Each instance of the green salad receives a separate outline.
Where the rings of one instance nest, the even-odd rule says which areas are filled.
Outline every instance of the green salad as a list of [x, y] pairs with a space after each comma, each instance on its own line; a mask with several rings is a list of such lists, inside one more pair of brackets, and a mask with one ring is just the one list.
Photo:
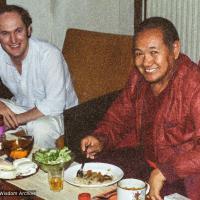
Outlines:
[[47, 164], [57, 164], [66, 162], [71, 160], [72, 159], [71, 154], [71, 150], [68, 149], [68, 147], [65, 147], [61, 149], [41, 149], [34, 153], [34, 159], [40, 163]]

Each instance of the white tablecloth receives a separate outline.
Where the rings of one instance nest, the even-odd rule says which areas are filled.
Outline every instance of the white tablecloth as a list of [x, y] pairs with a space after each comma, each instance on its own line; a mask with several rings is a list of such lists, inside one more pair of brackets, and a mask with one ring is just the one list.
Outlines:
[[[21, 188], [25, 190], [34, 190], [36, 191], [36, 195], [44, 199], [49, 200], [56, 200], [54, 199], [61, 200], [77, 200], [78, 198], [78, 194], [84, 192], [88, 192], [93, 196], [94, 196], [103, 192], [116, 188], [116, 185], [111, 186], [107, 187], [93, 188], [84, 188], [73, 186], [69, 184], [66, 182], [64, 182], [64, 186], [62, 191], [58, 192], [54, 192], [49, 189], [48, 178], [47, 173], [46, 173], [41, 170], [40, 169], [37, 173], [29, 177], [23, 179], [13, 180], [8, 181], [8, 182]], [[37, 148], [35, 146], [33, 150], [34, 152]], [[72, 165], [78, 164], [74, 162]]]
[[74, 186], [71, 185], [66, 182], [64, 182], [64, 186], [62, 191], [58, 192], [54, 192], [49, 189], [49, 187], [47, 173], [46, 173], [41, 170], [40, 170], [34, 175], [23, 179], [8, 181], [8, 182], [17, 186], [25, 190], [34, 190], [36, 191], [36, 195], [44, 199], [49, 200], [56, 200], [54, 199], [61, 200], [77, 200], [78, 198], [78, 194], [82, 192], [88, 192], [93, 196], [98, 194], [109, 190], [116, 187], [115, 185], [113, 186], [98, 188], [82, 188]]

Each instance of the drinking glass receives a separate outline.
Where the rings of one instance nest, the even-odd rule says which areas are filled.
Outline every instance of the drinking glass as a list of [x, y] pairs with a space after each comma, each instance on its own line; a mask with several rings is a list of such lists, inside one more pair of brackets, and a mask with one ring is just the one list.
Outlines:
[[55, 192], [58, 192], [62, 190], [63, 188], [63, 177], [64, 169], [63, 167], [59, 167], [57, 168], [53, 168], [48, 170], [48, 178], [50, 189], [51, 190]]

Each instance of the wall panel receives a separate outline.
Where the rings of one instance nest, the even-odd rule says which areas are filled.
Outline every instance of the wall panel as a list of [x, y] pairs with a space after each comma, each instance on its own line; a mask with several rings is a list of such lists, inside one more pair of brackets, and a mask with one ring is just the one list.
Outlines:
[[77, 28], [95, 31], [111, 33], [126, 34], [133, 34], [134, 12], [134, 0], [7, 0], [7, 4], [17, 4], [22, 6], [29, 10], [33, 19], [33, 35], [40, 38], [47, 40], [53, 43], [61, 49], [64, 41], [65, 33], [68, 28]]
[[200, 59], [200, 1], [198, 0], [148, 0], [147, 3], [147, 17], [154, 16], [162, 16], [167, 18], [171, 20], [175, 25], [176, 26], [179, 33], [182, 45], [182, 51], [188, 55], [189, 55], [192, 60], [196, 62]]

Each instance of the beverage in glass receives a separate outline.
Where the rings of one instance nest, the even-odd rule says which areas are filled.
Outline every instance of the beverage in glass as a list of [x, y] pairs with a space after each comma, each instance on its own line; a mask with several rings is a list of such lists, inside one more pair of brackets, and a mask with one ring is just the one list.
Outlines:
[[55, 168], [57, 169], [52, 169], [48, 171], [48, 178], [50, 189], [53, 191], [58, 192], [63, 189], [63, 170], [64, 172], [63, 168]]

